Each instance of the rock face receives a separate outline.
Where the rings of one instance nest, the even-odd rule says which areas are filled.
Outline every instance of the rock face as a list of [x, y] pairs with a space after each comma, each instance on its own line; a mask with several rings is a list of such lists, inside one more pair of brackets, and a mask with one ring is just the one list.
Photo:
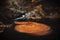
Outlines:
[[[48, 0], [44, 1], [46, 0], [1, 0], [0, 3], [1, 4], [0, 7], [0, 14], [2, 17], [0, 17], [1, 18], [2, 18], [2, 20], [6, 23], [9, 22], [7, 23], [11, 22], [11, 19], [19, 18], [21, 19], [25, 18], [24, 19], [26, 18], [31, 19], [29, 18], [34, 19], [40, 19], [47, 18], [51, 19], [60, 18], [60, 10], [59, 12], [60, 8], [60, 7], [56, 6], [59, 4], [54, 5], [56, 4], [54, 2], [56, 1]], [[57, 0], [57, 1], [58, 1], [59, 0]], [[27, 14], [27, 15], [26, 16], [26, 14]], [[21, 17], [22, 18], [20, 18], [20, 17]], [[0, 19], [0, 20], [1, 20], [1, 19]]]
[[[52, 1], [52, 0], [46, 0], [44, 1], [44, 0], [6, 0], [6, 1], [4, 1], [4, 3], [2, 3], [1, 8], [0, 10], [2, 10], [2, 15], [5, 16], [6, 18], [13, 19], [13, 18], [16, 18], [19, 17], [21, 14], [28, 13], [30, 12], [31, 14], [34, 14], [32, 17], [32, 18], [34, 18], [33, 16], [35, 16], [35, 19], [36, 17], [41, 19], [41, 18], [50, 18], [51, 19], [51, 17], [57, 18], [56, 15], [59, 17], [59, 14], [60, 12], [59, 11], [60, 9], [57, 7], [58, 4], [55, 5], [55, 1]], [[31, 11], [35, 12], [35, 13], [31, 13]], [[30, 15], [29, 18], [31, 18]], [[40, 6], [41, 4], [42, 6]], [[4, 7], [2, 8], [2, 7]], [[50, 15], [50, 14], [52, 14]], [[2, 1], [3, 2], [3, 1]], [[38, 7], [37, 7], [38, 6]], [[58, 11], [57, 10], [58, 10]], [[4, 14], [4, 15], [3, 14]], [[37, 16], [38, 16], [38, 17]]]
[[40, 36], [47, 35], [51, 32], [51, 28], [48, 26], [44, 24], [33, 22], [16, 22], [14, 23], [18, 25], [15, 26], [15, 30], [18, 32], [27, 33], [25, 34], [34, 35], [39, 35]]

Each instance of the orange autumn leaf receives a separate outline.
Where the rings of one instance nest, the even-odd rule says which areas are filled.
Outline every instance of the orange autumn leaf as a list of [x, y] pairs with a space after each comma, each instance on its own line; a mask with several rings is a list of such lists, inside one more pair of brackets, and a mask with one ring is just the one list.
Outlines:
[[40, 35], [45, 35], [49, 33], [50, 33], [51, 28], [48, 26], [44, 24], [33, 22], [14, 22], [21, 25], [16, 25], [15, 28], [16, 31], [29, 34]]

